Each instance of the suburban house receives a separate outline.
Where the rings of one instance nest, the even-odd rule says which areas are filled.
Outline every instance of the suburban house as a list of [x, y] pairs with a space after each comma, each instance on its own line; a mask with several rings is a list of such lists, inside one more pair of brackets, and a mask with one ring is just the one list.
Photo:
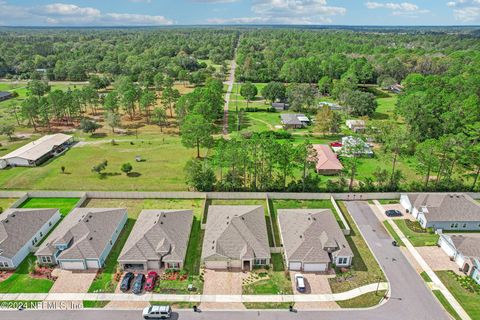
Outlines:
[[347, 120], [346, 123], [347, 127], [353, 131], [355, 133], [364, 133], [366, 130], [366, 122], [363, 120]]
[[73, 141], [73, 136], [62, 134], [55, 134], [51, 135], [47, 135], [35, 141], [31, 142], [8, 154], [0, 158], [0, 170], [8, 166], [15, 167], [19, 166], [22, 167], [33, 167], [39, 165], [52, 157], [60, 154], [66, 150]]
[[13, 93], [9, 92], [5, 92], [1, 91], [0, 94], [0, 101], [3, 101], [13, 98]]
[[448, 194], [442, 193], [430, 193], [428, 194], [405, 194], [401, 195], [400, 202], [405, 209], [415, 217], [423, 228], [429, 228], [445, 230], [469, 231], [474, 230], [480, 230], [480, 204], [474, 200], [469, 196], [465, 194], [452, 193]]
[[208, 211], [207, 220], [202, 253], [202, 261], [207, 269], [227, 269], [236, 268], [244, 270], [251, 270], [255, 266], [265, 266], [270, 264], [271, 257], [264, 211], [263, 206], [210, 206]]
[[105, 261], [127, 220], [127, 209], [91, 208], [76, 208], [66, 216], [56, 229], [51, 234], [35, 253], [40, 264], [50, 265], [54, 264], [63, 269], [72, 270], [98, 269], [104, 265]]
[[271, 104], [271, 107], [275, 109], [275, 110], [279, 112], [288, 110], [289, 109], [289, 105], [288, 103], [280, 102], [275, 102]]
[[337, 156], [329, 146], [330, 145], [317, 144], [312, 146], [316, 152], [317, 157], [316, 160], [316, 170], [318, 174], [327, 175], [334, 175], [338, 174], [343, 170], [343, 166], [339, 160]]
[[374, 153], [369, 144], [368, 144], [360, 138], [351, 136], [347, 136], [342, 138], [342, 143], [341, 153], [345, 156], [352, 156], [354, 155], [368, 157], [373, 157]]
[[171, 269], [183, 269], [193, 218], [193, 210], [142, 210], [119, 256], [118, 261], [123, 270], [157, 270], [162, 268]]
[[335, 103], [323, 101], [319, 103], [319, 105], [320, 107], [327, 106], [333, 111], [340, 111], [344, 109], [342, 106]]
[[310, 121], [308, 117], [307, 117], [303, 114], [281, 114], [281, 122], [284, 128], [286, 129], [290, 129], [303, 128], [309, 125]]
[[9, 209], [0, 215], [0, 269], [13, 269], [17, 268], [33, 249], [48, 233], [56, 224], [60, 220], [61, 216], [58, 209]]
[[278, 211], [278, 219], [281, 238], [284, 249], [286, 264], [290, 270], [310, 272], [324, 272], [329, 270], [332, 265], [340, 267], [348, 267], [352, 264], [353, 253], [331, 210], [329, 209], [282, 209]]
[[454, 235], [441, 234], [439, 239], [438, 244], [445, 252], [459, 267], [462, 272], [471, 277], [480, 285], [480, 235], [476, 234]]

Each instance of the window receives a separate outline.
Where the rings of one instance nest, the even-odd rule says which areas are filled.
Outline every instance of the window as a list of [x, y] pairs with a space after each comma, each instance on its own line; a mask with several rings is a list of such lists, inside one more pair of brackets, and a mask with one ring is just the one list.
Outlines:
[[267, 264], [267, 260], [265, 259], [255, 259], [254, 261], [254, 265], [265, 265]]
[[338, 265], [344, 265], [348, 263], [348, 258], [346, 257], [339, 257], [338, 260]]
[[176, 262], [172, 263], [167, 263], [167, 268], [170, 269], [178, 269], [179, 267], [179, 263], [175, 263]]
[[43, 232], [40, 232], [40, 237], [43, 237]]
[[465, 222], [463, 225], [463, 228], [466, 228], [467, 226], [467, 224]]
[[42, 256], [41, 258], [41, 262], [45, 264], [49, 264], [52, 263], [52, 258], [49, 256]]
[[8, 262], [0, 262], [0, 268], [5, 268], [9, 267], [9, 266]]
[[454, 224], [452, 223], [450, 227], [453, 228], [454, 228]]
[[110, 241], [110, 245], [113, 245], [113, 243], [111, 239]]
[[49, 222], [49, 227], [53, 226], [52, 225], [52, 222]]

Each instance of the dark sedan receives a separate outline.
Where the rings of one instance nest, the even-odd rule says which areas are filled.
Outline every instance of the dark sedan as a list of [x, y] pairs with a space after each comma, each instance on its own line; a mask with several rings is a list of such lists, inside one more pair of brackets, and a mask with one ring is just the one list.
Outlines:
[[389, 217], [401, 217], [402, 215], [402, 213], [398, 210], [389, 210], [385, 211], [385, 214]]
[[140, 273], [135, 277], [135, 279], [132, 288], [132, 293], [137, 294], [138, 294], [142, 293], [144, 285], [145, 279], [145, 275]]
[[130, 289], [131, 283], [134, 278], [134, 274], [130, 272], [127, 272], [124, 276], [121, 283], [120, 289], [122, 292], [126, 292]]

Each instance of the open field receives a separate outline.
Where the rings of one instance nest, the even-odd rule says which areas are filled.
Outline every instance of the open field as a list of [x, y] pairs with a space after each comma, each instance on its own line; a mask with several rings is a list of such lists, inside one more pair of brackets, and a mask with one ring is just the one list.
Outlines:
[[17, 199], [13, 198], [0, 198], [0, 213], [4, 211], [10, 207]]
[[436, 273], [442, 282], [453, 295], [472, 319], [480, 319], [480, 295], [478, 292], [474, 293], [467, 290], [456, 280], [452, 272], [446, 271], [437, 271]]
[[[417, 221], [413, 222], [409, 220], [399, 219], [394, 220], [394, 221], [400, 229], [409, 240], [413, 246], [434, 246], [437, 244], [439, 237], [437, 234], [428, 232], [429, 231], [423, 230], [419, 225]], [[415, 226], [415, 230], [411, 229]]]
[[58, 208], [62, 216], [66, 216], [74, 207], [79, 200], [79, 198], [30, 198], [20, 205], [20, 208]]

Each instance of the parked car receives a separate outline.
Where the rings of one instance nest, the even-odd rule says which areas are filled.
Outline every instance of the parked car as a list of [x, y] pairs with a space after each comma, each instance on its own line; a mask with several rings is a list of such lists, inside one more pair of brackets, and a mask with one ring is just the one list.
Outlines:
[[132, 288], [132, 293], [136, 294], [140, 294], [143, 290], [143, 286], [145, 281], [145, 275], [140, 273], [136, 275]]
[[385, 213], [388, 217], [401, 217], [402, 215], [402, 213], [398, 210], [386, 210]]
[[147, 276], [144, 288], [146, 292], [147, 291], [153, 291], [154, 288], [157, 280], [158, 278], [158, 274], [154, 271], [150, 271]]
[[295, 274], [295, 280], [296, 288], [299, 292], [304, 293], [306, 289], [305, 284], [305, 280], [303, 275], [301, 274]]
[[149, 306], [151, 307], [146, 307], [143, 311], [143, 318], [146, 319], [169, 319], [171, 316], [171, 307], [169, 306]]
[[134, 274], [131, 272], [127, 272], [124, 276], [121, 282], [120, 290], [123, 292], [127, 292], [130, 289], [131, 283], [134, 278]]

